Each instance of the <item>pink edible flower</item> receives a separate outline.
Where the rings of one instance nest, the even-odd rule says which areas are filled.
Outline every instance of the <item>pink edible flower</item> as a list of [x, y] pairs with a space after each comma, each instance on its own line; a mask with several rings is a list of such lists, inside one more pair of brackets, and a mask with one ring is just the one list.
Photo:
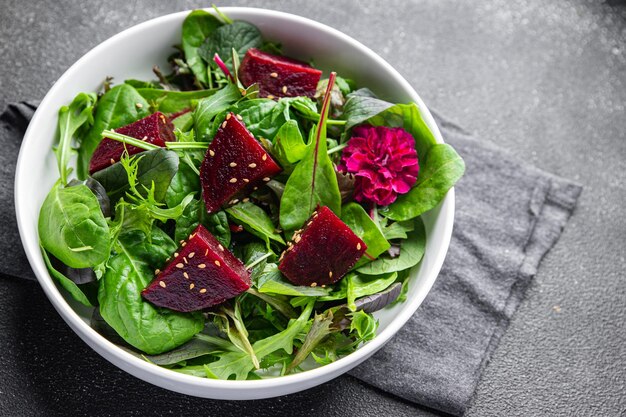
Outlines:
[[338, 166], [339, 171], [352, 173], [356, 178], [354, 196], [356, 201], [363, 202], [372, 202], [382, 206], [388, 205], [394, 202], [399, 194], [407, 193], [416, 182], [419, 169], [418, 157], [415, 148], [415, 140], [404, 128], [392, 128], [381, 126], [361, 125], [354, 129], [351, 137], [343, 151], [341, 160]]

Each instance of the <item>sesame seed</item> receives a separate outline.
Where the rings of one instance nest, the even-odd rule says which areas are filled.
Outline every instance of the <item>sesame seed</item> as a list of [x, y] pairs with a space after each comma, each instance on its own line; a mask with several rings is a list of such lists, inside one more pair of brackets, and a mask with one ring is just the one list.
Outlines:
[[206, 264], [202, 263], [203, 264], [199, 264], [198, 267], [199, 269], [203, 269], [206, 268]]
[[149, 140], [148, 139], [148, 138], [149, 137], [145, 136], [140, 140], [145, 141]]
[[219, 266], [217, 267], [221, 266], [221, 262], [220, 264], [219, 260], [215, 260], [214, 262], [216, 266]]
[[311, 225], [312, 223], [312, 221], [309, 221], [306, 225], [307, 227]]
[[246, 198], [243, 199], [242, 202], [246, 203], [250, 201], [250, 199], [246, 197]]
[[188, 254], [189, 259], [193, 258], [195, 256], [195, 252], [192, 252]]
[[270, 181], [270, 178], [269, 177], [265, 177], [264, 176], [263, 181], [266, 182]]
[[193, 284], [192, 282], [189, 286], [189, 288], [190, 290], [194, 288], [195, 286], [194, 282]]
[[116, 163], [115, 162], [115, 161], [112, 157], [110, 160], [111, 165], [112, 164]]
[[251, 163], [247, 166], [250, 168], [256, 168], [257, 164], [255, 163]]
[[140, 109], [143, 108], [143, 104], [138, 102], [135, 104], [136, 107]]
[[252, 189], [256, 191], [257, 189], [258, 191], [258, 186], [256, 186]]
[[262, 159], [263, 161], [267, 160], [267, 154], [263, 154]]
[[180, 240], [179, 243], [181, 244], [186, 240], [182, 239], [184, 240]]
[[232, 113], [228, 113], [230, 114], [227, 114], [226, 119], [227, 120], [228, 120], [232, 117]]
[[323, 288], [326, 288], [326, 285], [324, 284], [320, 286]]
[[233, 178], [235, 177], [232, 178], [228, 181], [231, 183], [235, 183], [237, 182], [237, 178]]
[[213, 150], [209, 150], [209, 153], [212, 158], [215, 154], [215, 152]]
[[159, 285], [163, 288], [166, 288], [166, 285], [164, 281], [159, 281]]
[[230, 201], [230, 205], [231, 204], [233, 205], [238, 203], [239, 201], [238, 199], [234, 199]]
[[276, 78], [278, 77], [278, 74], [276, 72], [272, 72], [270, 75], [271, 77]]
[[267, 98], [269, 99], [273, 99], [276, 97], [274, 96], [270, 94], [271, 95], [267, 95]]
[[183, 257], [183, 260], [185, 264], [188, 264], [187, 258], [185, 257]]
[[160, 118], [162, 122], [162, 123], [166, 123], [166, 120], [163, 114], [162, 115], [161, 113]]
[[160, 269], [156, 269], [154, 272], [155, 275], [157, 275], [161, 272]]
[[224, 121], [221, 126], [223, 128], [225, 128], [227, 126], [227, 122], [225, 121]]
[[333, 274], [332, 271], [329, 271], [329, 275], [328, 273], [330, 279], [331, 277], [332, 279]]
[[357, 250], [360, 250], [361, 248], [361, 244], [359, 243], [361, 242], [357, 243]]
[[199, 291], [201, 293], [205, 293], [208, 291], [204, 288]]
[[287, 86], [283, 86], [282, 88], [282, 92], [285, 93], [287, 93]]
[[218, 244], [218, 248], [222, 251], [224, 251], [224, 247], [220, 244]]
[[240, 115], [236, 115], [236, 118], [241, 121], [243, 120], [243, 117]]
[[316, 281], [315, 283], [314, 281], [313, 284], [312, 282], [310, 286], [312, 287], [316, 287], [317, 285]]
[[181, 244], [182, 247], [186, 246], [187, 243], [183, 241]]
[[194, 233], [190, 235], [189, 238], [190, 239], [191, 239], [196, 236], [196, 233]]
[[166, 262], [169, 262], [171, 258], [172, 257], [168, 257], [166, 260]]
[[208, 249], [205, 250], [205, 255], [203, 256], [207, 256], [208, 254]]
[[178, 257], [179, 255], [178, 251], [177, 253], [176, 251], [174, 254], [174, 257]]
[[184, 272], [183, 275], [186, 279], [189, 279], [189, 276], [187, 272]]
[[236, 167], [237, 165], [237, 163], [233, 162], [232, 162], [228, 165], [231, 167]]
[[294, 240], [297, 244], [301, 239], [301, 236], [300, 235], [296, 235], [294, 238]]
[[179, 263], [175, 265], [177, 266], [176, 267], [180, 269], [184, 268], [184, 264], [183, 263]]
[[246, 183], [250, 182], [249, 181], [249, 179], [245, 178], [243, 178], [243, 181]]

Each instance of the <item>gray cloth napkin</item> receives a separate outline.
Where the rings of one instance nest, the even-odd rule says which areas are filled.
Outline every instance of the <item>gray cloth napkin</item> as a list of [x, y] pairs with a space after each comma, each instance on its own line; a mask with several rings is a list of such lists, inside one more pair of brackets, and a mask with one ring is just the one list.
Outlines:
[[[455, 125], [440, 117], [436, 118], [446, 142], [452, 144], [466, 161], [467, 172], [456, 188], [456, 218], [451, 245], [442, 270], [432, 290], [416, 313], [396, 336], [374, 356], [354, 370], [350, 374], [376, 387], [418, 404], [455, 415], [462, 415], [470, 403], [482, 371], [503, 334], [542, 258], [558, 239], [575, 205], [581, 190], [579, 185], [536, 169], [530, 164], [518, 161], [491, 143], [474, 138]], [[30, 279], [34, 278], [21, 247], [13, 209], [13, 178], [19, 146], [26, 127], [36, 107], [36, 103], [11, 104], [0, 117], [0, 143], [4, 151], [0, 156], [0, 199], [3, 209], [0, 214], [4, 232], [0, 241], [2, 253], [7, 254], [0, 261], [0, 273]]]

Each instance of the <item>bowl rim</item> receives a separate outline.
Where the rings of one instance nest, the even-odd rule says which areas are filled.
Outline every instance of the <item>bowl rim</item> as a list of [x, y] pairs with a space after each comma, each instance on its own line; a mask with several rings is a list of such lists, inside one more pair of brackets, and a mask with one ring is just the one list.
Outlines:
[[[132, 26], [114, 35], [92, 48], [67, 69], [46, 94], [30, 122], [21, 146], [16, 166], [14, 186], [14, 195], [16, 215], [21, 241], [30, 264], [47, 297], [61, 316], [88, 345], [106, 359], [119, 367], [119, 363], [126, 363], [146, 374], [175, 383], [210, 388], [235, 390], [239, 389], [274, 388], [318, 379], [328, 375], [338, 375], [347, 371], [369, 357], [387, 342], [401, 329], [415, 312], [431, 289], [441, 269], [449, 247], [454, 220], [455, 200], [454, 188], [450, 189], [440, 206], [444, 222], [442, 246], [433, 258], [431, 267], [422, 279], [427, 289], [420, 295], [407, 300], [401, 310], [373, 340], [361, 346], [354, 352], [329, 364], [295, 374], [258, 380], [217, 380], [178, 373], [152, 364], [125, 351], [102, 336], [81, 318], [78, 314], [66, 301], [43, 264], [42, 256], [36, 243], [39, 239], [25, 235], [25, 219], [21, 214], [22, 204], [29, 204], [23, 196], [20, 172], [24, 171], [27, 158], [23, 149], [35, 138], [34, 130], [43, 114], [43, 110], [57, 93], [64, 81], [71, 78], [83, 62], [96, 55], [110, 44], [153, 26], [157, 26], [172, 20], [178, 20], [197, 8], [160, 16]], [[361, 43], [345, 33], [312, 19], [285, 12], [251, 7], [223, 7], [219, 9], [227, 14], [249, 13], [264, 17], [278, 17], [291, 20], [295, 23], [309, 26], [333, 36], [341, 38], [352, 47], [384, 66], [419, 107], [423, 118], [439, 143], [443, 143], [443, 138], [431, 113], [409, 82], [383, 58]], [[105, 351], [119, 362], [114, 362], [99, 349]], [[121, 368], [139, 377], [133, 370]], [[207, 12], [215, 14], [211, 8], [204, 8]]]

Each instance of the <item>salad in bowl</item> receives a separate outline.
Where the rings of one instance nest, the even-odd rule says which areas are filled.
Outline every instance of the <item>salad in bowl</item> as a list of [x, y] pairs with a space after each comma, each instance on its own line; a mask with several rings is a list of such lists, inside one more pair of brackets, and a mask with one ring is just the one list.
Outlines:
[[59, 176], [40, 206], [37, 226], [41, 253], [50, 275], [69, 296], [91, 310], [90, 326], [121, 349], [140, 360], [182, 374], [217, 380], [254, 380], [296, 374], [336, 362], [376, 338], [379, 312], [407, 301], [412, 272], [421, 262], [428, 244], [424, 216], [437, 207], [464, 172], [463, 161], [450, 145], [438, 142], [417, 102], [394, 103], [379, 98], [367, 85], [334, 71], [332, 56], [319, 68], [314, 60], [293, 50], [288, 55], [275, 39], [265, 38], [263, 29], [245, 20], [232, 19], [227, 12], [194, 10], [182, 20], [181, 39], [168, 58], [169, 67], [153, 66], [154, 79], [104, 79], [101, 90], [82, 92], [58, 110], [58, 138], [53, 148]]

